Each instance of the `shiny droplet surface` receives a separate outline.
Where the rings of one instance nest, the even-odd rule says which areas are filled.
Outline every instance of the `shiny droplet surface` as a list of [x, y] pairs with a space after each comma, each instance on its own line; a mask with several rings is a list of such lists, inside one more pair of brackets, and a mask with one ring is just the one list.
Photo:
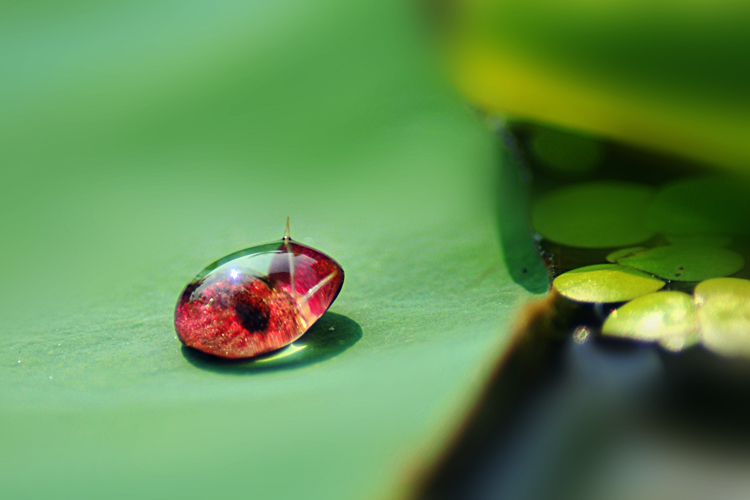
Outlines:
[[182, 293], [175, 311], [175, 326], [179, 339], [186, 345], [206, 353], [230, 359], [251, 357], [284, 347], [303, 335], [327, 310], [340, 292], [344, 279], [344, 272], [338, 263], [328, 256], [310, 247], [286, 238], [280, 241], [246, 249], [227, 256], [209, 265], [190, 282]]

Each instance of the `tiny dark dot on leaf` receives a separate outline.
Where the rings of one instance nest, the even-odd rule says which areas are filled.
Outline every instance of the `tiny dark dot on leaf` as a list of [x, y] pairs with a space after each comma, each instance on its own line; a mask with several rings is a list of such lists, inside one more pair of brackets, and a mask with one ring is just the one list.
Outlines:
[[527, 273], [528, 272], [526, 268], [523, 268], [522, 271], [523, 273]]
[[675, 276], [677, 277], [681, 276], [681, 273], [676, 273]]
[[681, 270], [684, 270], [684, 267], [681, 266], [677, 269]]

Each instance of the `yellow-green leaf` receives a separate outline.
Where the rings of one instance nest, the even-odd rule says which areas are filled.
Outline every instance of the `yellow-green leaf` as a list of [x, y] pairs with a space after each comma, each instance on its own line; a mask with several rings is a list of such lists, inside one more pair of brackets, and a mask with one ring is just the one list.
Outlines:
[[695, 305], [691, 296], [682, 292], [670, 291], [664, 291], [638, 297], [620, 307], [611, 313], [603, 324], [602, 331], [604, 335], [651, 342], [657, 342], [667, 349], [673, 351], [679, 351], [698, 342], [700, 333]]
[[606, 303], [627, 301], [636, 297], [657, 291], [664, 286], [663, 282], [651, 276], [636, 270], [613, 264], [603, 264], [584, 267], [567, 272], [554, 279], [553, 285], [563, 296], [574, 301], [594, 303]]

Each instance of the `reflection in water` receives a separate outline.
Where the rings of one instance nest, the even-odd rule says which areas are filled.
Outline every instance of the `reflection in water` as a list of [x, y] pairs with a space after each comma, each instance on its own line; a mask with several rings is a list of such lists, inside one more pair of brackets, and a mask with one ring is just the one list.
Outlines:
[[298, 368], [323, 361], [338, 355], [352, 346], [362, 337], [362, 330], [358, 323], [345, 316], [327, 311], [310, 329], [306, 334], [289, 346], [260, 357], [246, 360], [228, 360], [211, 356], [185, 346], [182, 347], [182, 353], [191, 364], [202, 369], [221, 373], [240, 374], [248, 374]]

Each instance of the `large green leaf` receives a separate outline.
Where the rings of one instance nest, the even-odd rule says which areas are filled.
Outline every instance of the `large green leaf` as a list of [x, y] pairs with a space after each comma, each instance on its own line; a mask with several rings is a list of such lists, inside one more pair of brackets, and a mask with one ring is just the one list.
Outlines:
[[[493, 211], [494, 139], [432, 73], [399, 2], [350, 4], [286, 0], [279, 2], [80, 2], [3, 5], [0, 20], [0, 139], [4, 284], [1, 291], [0, 496], [7, 498], [272, 498], [372, 498], [398, 491], [409, 479], [409, 472], [447, 439], [506, 340], [507, 322], [520, 303], [546, 287], [544, 272], [509, 271], [503, 254], [509, 234], [520, 239], [513, 259], [538, 264], [525, 232], [516, 225], [501, 244]], [[290, 351], [252, 363], [219, 363], [181, 349], [172, 326], [173, 306], [182, 287], [209, 262], [238, 249], [282, 237], [285, 216], [292, 218], [292, 236], [328, 252], [343, 265], [348, 279], [331, 312]]]

